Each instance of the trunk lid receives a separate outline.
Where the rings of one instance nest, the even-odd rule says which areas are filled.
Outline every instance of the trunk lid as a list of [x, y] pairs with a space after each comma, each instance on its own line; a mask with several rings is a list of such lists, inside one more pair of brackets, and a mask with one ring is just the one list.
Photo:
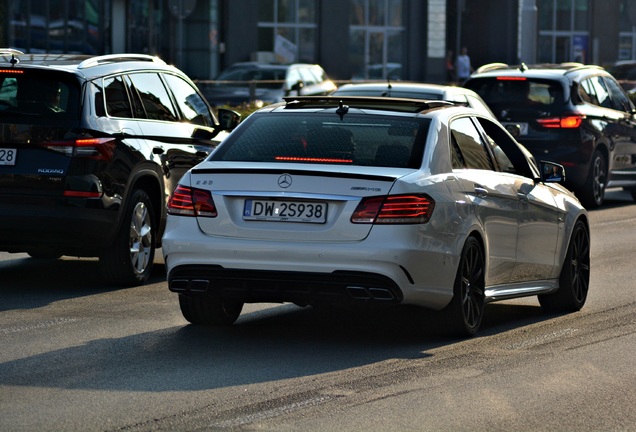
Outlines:
[[396, 179], [413, 170], [396, 168], [384, 170], [381, 175], [377, 175], [377, 168], [365, 167], [330, 168], [323, 166], [319, 169], [300, 164], [287, 164], [283, 167], [277, 166], [265, 167], [261, 164], [211, 163], [207, 162], [200, 165], [191, 172], [190, 182], [193, 188], [210, 190], [219, 215], [215, 218], [199, 217], [198, 222], [202, 231], [209, 235], [239, 238], [306, 242], [319, 241], [348, 242], [364, 240], [373, 225], [369, 224], [351, 223], [351, 217], [363, 197], [384, 196], [388, 195]]

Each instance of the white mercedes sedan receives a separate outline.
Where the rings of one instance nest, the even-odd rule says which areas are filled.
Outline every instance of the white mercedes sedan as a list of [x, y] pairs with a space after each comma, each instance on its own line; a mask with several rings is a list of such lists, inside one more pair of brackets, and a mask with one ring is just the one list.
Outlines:
[[444, 102], [394, 98], [298, 96], [257, 111], [242, 122], [208, 158], [185, 174], [169, 200], [167, 225], [162, 241], [170, 291], [177, 293], [183, 318], [194, 324], [227, 325], [236, 322], [245, 303], [293, 303], [303, 306], [384, 306], [413, 305], [440, 311], [449, 334], [469, 337], [480, 329], [486, 302], [536, 295], [543, 309], [572, 313], [581, 309], [586, 301], [590, 275], [590, 238], [588, 214], [577, 198], [560, 184], [566, 177], [562, 166], [546, 161], [535, 162], [497, 121], [472, 109]]

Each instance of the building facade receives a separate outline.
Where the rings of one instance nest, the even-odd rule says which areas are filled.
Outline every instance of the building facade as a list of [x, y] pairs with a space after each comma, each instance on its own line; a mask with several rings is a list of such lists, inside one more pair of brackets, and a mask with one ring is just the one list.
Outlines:
[[395, 79], [436, 82], [445, 82], [445, 57], [450, 50], [455, 55], [463, 47], [467, 47], [473, 67], [492, 62], [519, 63], [578, 61], [604, 65], [619, 60], [636, 59], [636, 0], [0, 0], [0, 46], [16, 48], [29, 52], [105, 54], [119, 52], [133, 52], [154, 54], [177, 66], [196, 79], [211, 79], [224, 68], [236, 62], [253, 60], [266, 61], [319, 63], [336, 80]]

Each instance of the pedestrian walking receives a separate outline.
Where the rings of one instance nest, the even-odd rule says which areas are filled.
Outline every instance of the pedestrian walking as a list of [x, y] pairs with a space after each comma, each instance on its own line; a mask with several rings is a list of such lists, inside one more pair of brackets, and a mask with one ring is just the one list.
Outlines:
[[457, 56], [455, 68], [456, 68], [457, 79], [460, 85], [469, 77], [474, 70], [472, 67], [470, 58], [466, 47], [462, 47], [459, 55]]

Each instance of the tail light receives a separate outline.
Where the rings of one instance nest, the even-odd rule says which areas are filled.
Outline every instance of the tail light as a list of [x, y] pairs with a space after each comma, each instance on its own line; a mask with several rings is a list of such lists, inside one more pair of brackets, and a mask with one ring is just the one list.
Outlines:
[[205, 217], [216, 217], [218, 214], [210, 191], [178, 185], [170, 197], [168, 204], [168, 214], [184, 216]]
[[435, 204], [434, 200], [429, 196], [421, 194], [416, 194], [412, 195], [401, 195], [364, 198], [358, 205], [351, 218], [351, 223], [372, 224], [422, 224], [426, 223], [430, 220]]
[[578, 114], [573, 114], [561, 117], [556, 117], [540, 119], [537, 120], [537, 123], [541, 126], [545, 128], [550, 128], [573, 129], [578, 128], [581, 124], [585, 116]]
[[108, 161], [112, 159], [116, 144], [116, 140], [112, 138], [86, 138], [88, 139], [46, 141], [40, 143], [40, 146], [66, 155], [70, 157], [77, 157]]

